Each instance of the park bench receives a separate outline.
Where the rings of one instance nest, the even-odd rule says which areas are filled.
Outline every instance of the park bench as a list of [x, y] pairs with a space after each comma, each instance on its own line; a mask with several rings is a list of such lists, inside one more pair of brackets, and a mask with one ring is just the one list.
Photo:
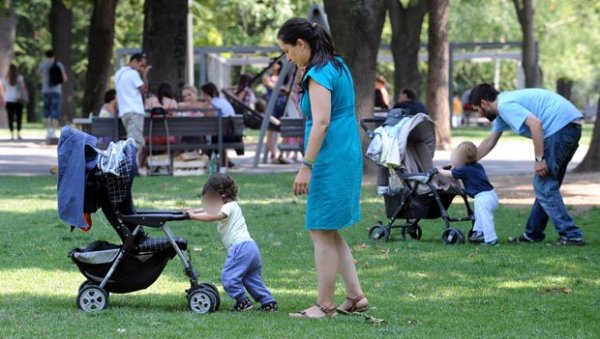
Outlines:
[[[163, 117], [145, 118], [144, 127], [144, 136], [149, 137], [151, 132], [153, 141], [157, 136], [164, 137], [169, 136], [170, 145], [165, 144], [166, 139], [159, 143], [153, 143], [152, 151], [167, 151], [168, 147], [173, 151], [182, 151], [194, 149], [200, 149], [205, 152], [233, 149], [239, 154], [244, 154], [244, 145], [242, 139], [244, 131], [243, 117], [239, 116], [232, 117]], [[103, 118], [93, 117], [91, 124], [91, 134], [99, 138], [102, 145], [99, 147], [106, 147], [107, 141], [114, 141], [126, 138], [126, 131], [119, 118]], [[223, 136], [229, 137], [233, 136], [236, 138], [226, 138], [234, 141], [223, 141]], [[211, 140], [210, 136], [217, 137], [217, 143]], [[150, 130], [152, 118], [152, 131]], [[166, 119], [166, 125], [162, 122]]]
[[[294, 118], [284, 117], [279, 120], [281, 121], [280, 128], [280, 135], [284, 140], [288, 138], [299, 138], [304, 139], [305, 133], [305, 120], [302, 118]], [[304, 156], [304, 146], [303, 142], [299, 143], [284, 143], [279, 143], [278, 147], [280, 151], [300, 151]]]

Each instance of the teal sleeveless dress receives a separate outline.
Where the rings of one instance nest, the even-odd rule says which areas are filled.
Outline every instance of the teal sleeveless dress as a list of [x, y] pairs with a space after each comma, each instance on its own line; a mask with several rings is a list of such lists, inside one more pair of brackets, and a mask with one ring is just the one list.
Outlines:
[[313, 124], [308, 85], [311, 79], [331, 91], [331, 115], [330, 124], [320, 150], [315, 160], [307, 197], [307, 204], [305, 228], [311, 230], [339, 230], [360, 221], [360, 197], [363, 165], [361, 143], [355, 107], [355, 97], [352, 77], [349, 70], [343, 60], [338, 57], [341, 67], [337, 67], [331, 62], [322, 67], [311, 67], [302, 79], [302, 86], [304, 91], [300, 102], [302, 111], [306, 117], [305, 150], [308, 144], [309, 136]]

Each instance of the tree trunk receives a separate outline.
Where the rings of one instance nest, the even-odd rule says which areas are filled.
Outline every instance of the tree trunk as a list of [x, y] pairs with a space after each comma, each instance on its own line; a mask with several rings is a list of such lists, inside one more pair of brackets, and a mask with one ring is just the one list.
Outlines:
[[426, 0], [420, 0], [414, 5], [403, 6], [399, 0], [388, 0], [389, 8], [389, 17], [391, 22], [392, 30], [391, 50], [394, 58], [394, 91], [393, 96], [396, 102], [400, 90], [407, 87], [413, 89], [417, 94], [420, 92], [421, 78], [418, 65], [419, 62], [418, 55], [421, 43], [420, 37], [424, 18], [426, 11]]
[[522, 35], [522, 65], [525, 75], [525, 86], [528, 88], [541, 87], [542, 83], [542, 73], [538, 63], [538, 57], [537, 44], [534, 35], [534, 17], [533, 0], [513, 0], [519, 22], [521, 27]]
[[96, 113], [102, 105], [104, 93], [107, 89], [111, 70], [114, 43], [115, 21], [117, 0], [95, 0], [89, 31], [88, 44], [88, 66], [86, 76], [85, 89], [83, 101], [83, 114]]
[[[377, 62], [377, 58], [387, 6], [386, 0], [325, 0], [324, 5], [329, 21], [330, 28], [336, 49], [344, 58], [353, 76], [357, 111], [360, 118], [372, 116], [374, 111], [374, 86]], [[369, 140], [365, 133], [361, 133], [363, 149], [368, 146]], [[371, 172], [372, 168], [368, 166], [369, 162], [365, 162], [365, 172]]]
[[58, 61], [62, 63], [69, 78], [67, 82], [62, 85], [62, 106], [61, 113], [63, 122], [70, 122], [75, 115], [74, 100], [74, 77], [71, 71], [72, 59], [72, 33], [71, 31], [73, 18], [71, 9], [66, 7], [62, 0], [51, 0], [51, 8], [48, 16], [51, 35], [52, 35], [52, 48]]
[[[6, 74], [13, 57], [13, 47], [16, 36], [16, 24], [14, 8], [10, 0], [9, 0], [0, 5], [0, 78], [3, 78]], [[6, 128], [8, 125], [7, 120], [7, 116], [4, 112], [4, 108], [0, 106], [0, 128]]]
[[427, 87], [427, 107], [436, 126], [436, 144], [438, 149], [449, 149], [451, 142], [450, 123], [449, 88], [449, 47], [448, 32], [449, 10], [449, 0], [428, 0], [429, 19], [428, 44], [428, 64]]
[[567, 99], [568, 100], [570, 100], [572, 92], [573, 80], [569, 79], [570, 78], [560, 77], [562, 78], [557, 79], [556, 88], [557, 93], [561, 95]]
[[185, 85], [186, 71], [186, 52], [187, 26], [188, 0], [154, 0], [152, 1], [145, 1], [144, 12], [143, 51], [147, 54], [148, 64], [154, 66], [149, 74], [149, 84], [151, 90], [155, 90], [161, 82], [167, 82], [177, 90]]
[[600, 99], [599, 97], [597, 106], [596, 119], [594, 125], [592, 133], [592, 139], [587, 153], [583, 160], [577, 167], [574, 171], [579, 173], [584, 172], [596, 172], [600, 171]]

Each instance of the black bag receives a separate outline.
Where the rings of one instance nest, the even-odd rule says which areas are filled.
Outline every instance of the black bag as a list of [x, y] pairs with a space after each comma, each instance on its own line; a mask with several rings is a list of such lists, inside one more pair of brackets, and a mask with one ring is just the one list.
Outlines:
[[64, 82], [63, 73], [63, 72], [57, 61], [53, 61], [55, 62], [50, 66], [49, 70], [49, 84], [50, 86], [54, 86], [62, 84]]

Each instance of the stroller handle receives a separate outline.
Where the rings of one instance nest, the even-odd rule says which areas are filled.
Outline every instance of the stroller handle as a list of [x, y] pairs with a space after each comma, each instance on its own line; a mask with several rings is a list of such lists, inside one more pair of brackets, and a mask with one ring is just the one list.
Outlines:
[[370, 129], [368, 124], [381, 124], [385, 121], [385, 117], [373, 117], [369, 118], [366, 118], [360, 119], [359, 123], [362, 129], [366, 132], [369, 137], [369, 138], [373, 138], [374, 134], [373, 130]]

